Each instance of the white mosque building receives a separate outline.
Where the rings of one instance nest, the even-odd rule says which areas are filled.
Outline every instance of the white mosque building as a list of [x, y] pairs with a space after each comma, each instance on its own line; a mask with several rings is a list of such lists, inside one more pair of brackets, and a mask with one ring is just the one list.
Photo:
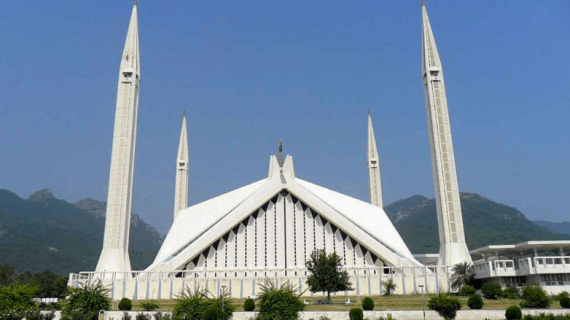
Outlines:
[[[379, 158], [370, 115], [368, 119], [368, 159], [370, 204], [296, 177], [292, 155], [283, 156], [281, 143], [277, 155], [269, 156], [268, 177], [188, 208], [188, 178], [189, 170], [186, 119], [184, 114], [176, 167], [175, 204], [173, 224], [153, 263], [145, 270], [132, 272], [128, 253], [139, 90], [141, 77], [139, 55], [137, 5], [135, 1], [133, 8], [120, 68], [103, 250], [95, 271], [69, 275], [71, 285], [98, 279], [110, 287], [111, 299], [172, 299], [184, 288], [205, 288], [212, 296], [227, 288], [231, 297], [255, 296], [264, 280], [271, 279], [279, 284], [290, 280], [302, 292], [307, 288], [305, 263], [314, 249], [337, 253], [351, 276], [354, 290], [336, 294], [349, 295], [382, 295], [384, 279], [392, 278], [396, 284], [396, 294], [417, 293], [420, 285], [429, 292], [448, 291], [452, 266], [459, 262], [471, 262], [465, 239], [442, 67], [425, 6], [422, 2], [423, 29], [422, 44], [422, 76], [424, 84], [440, 239], [440, 252], [436, 255], [413, 255], [383, 210]], [[305, 291], [306, 295], [321, 294]], [[428, 266], [428, 257], [434, 260]]]

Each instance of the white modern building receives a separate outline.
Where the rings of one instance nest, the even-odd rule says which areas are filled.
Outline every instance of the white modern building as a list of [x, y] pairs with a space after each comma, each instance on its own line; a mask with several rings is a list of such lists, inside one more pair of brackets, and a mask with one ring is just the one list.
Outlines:
[[[379, 157], [370, 114], [368, 118], [367, 166], [369, 177], [370, 204], [312, 183], [296, 176], [292, 156], [283, 156], [281, 142], [278, 154], [270, 156], [267, 176], [235, 190], [187, 208], [189, 169], [186, 115], [183, 121], [176, 164], [175, 203], [173, 224], [153, 263], [144, 271], [131, 271], [128, 255], [128, 242], [136, 134], [136, 119], [140, 80], [137, 6], [135, 1], [120, 70], [107, 214], [103, 250], [96, 271], [70, 275], [70, 285], [97, 279], [110, 287], [113, 300], [125, 297], [136, 299], [171, 299], [184, 288], [205, 288], [214, 296], [227, 287], [232, 297], [244, 297], [256, 294], [261, 283], [270, 278], [278, 284], [288, 280], [299, 287], [300, 292], [305, 290], [307, 273], [305, 263], [315, 248], [337, 253], [351, 276], [354, 290], [337, 294], [358, 295], [375, 295], [383, 293], [382, 282], [390, 277], [396, 284], [396, 294], [417, 293], [420, 285], [429, 292], [448, 291], [453, 264], [472, 261], [465, 240], [442, 66], [425, 6], [422, 2], [422, 76], [424, 85], [441, 248], [439, 254], [417, 255], [412, 254], [383, 210]], [[484, 277], [484, 267], [495, 272], [493, 259], [476, 262], [479, 277]], [[531, 259], [536, 270], [539, 260]]]
[[503, 287], [520, 287], [531, 284], [540, 285], [550, 294], [555, 294], [565, 291], [570, 292], [570, 241], [529, 241], [512, 245], [491, 245], [469, 251], [475, 259], [473, 263], [476, 274], [476, 278], [498, 283]]

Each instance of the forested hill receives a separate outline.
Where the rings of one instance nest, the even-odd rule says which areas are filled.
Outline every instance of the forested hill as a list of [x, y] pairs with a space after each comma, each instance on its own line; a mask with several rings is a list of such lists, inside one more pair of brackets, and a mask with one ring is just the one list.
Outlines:
[[[102, 248], [105, 219], [105, 203], [91, 199], [81, 200], [74, 204], [55, 198], [50, 190], [45, 189], [34, 193], [27, 199], [23, 199], [11, 191], [0, 189], [0, 263], [6, 263], [14, 267], [18, 273], [28, 271], [35, 273], [47, 270], [66, 276], [71, 272], [94, 270]], [[134, 213], [131, 220], [130, 254], [133, 270], [140, 270], [151, 264], [163, 241], [164, 237]]]
[[[537, 224], [529, 220], [517, 209], [490, 200], [480, 195], [472, 193], [461, 193], [460, 197], [467, 245], [470, 250], [492, 244], [514, 244], [531, 240], [570, 240], [570, 235], [558, 233]], [[413, 253], [439, 253], [439, 242], [437, 218], [435, 200], [416, 195], [405, 199], [397, 201], [385, 207], [385, 211], [408, 246]]]

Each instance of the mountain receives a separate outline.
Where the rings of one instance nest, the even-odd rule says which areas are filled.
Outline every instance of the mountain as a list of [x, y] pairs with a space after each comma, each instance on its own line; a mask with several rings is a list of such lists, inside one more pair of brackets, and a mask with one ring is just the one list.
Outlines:
[[[89, 199], [80, 200], [74, 204], [55, 198], [50, 190], [46, 189], [35, 192], [27, 199], [23, 199], [11, 191], [0, 189], [0, 263], [6, 263], [16, 268], [17, 273], [28, 271], [35, 273], [48, 270], [67, 277], [70, 272], [87, 271], [94, 271], [102, 246], [105, 220], [104, 213], [106, 206], [105, 202]], [[164, 237], [151, 226], [146, 223], [137, 215], [133, 214], [131, 219], [130, 254], [133, 270], [141, 270], [151, 264], [163, 241]]]
[[[480, 195], [472, 193], [461, 193], [460, 197], [467, 245], [469, 249], [473, 249], [494, 244], [514, 244], [531, 240], [569, 240], [570, 236], [558, 233], [530, 221], [517, 209], [490, 200]], [[384, 210], [410, 249], [414, 253], [439, 253], [439, 238], [435, 200], [416, 195], [406, 199], [399, 200], [385, 207]]]
[[532, 221], [536, 224], [540, 226], [545, 227], [556, 232], [564, 234], [570, 235], [570, 222], [562, 222], [558, 223], [545, 221]]

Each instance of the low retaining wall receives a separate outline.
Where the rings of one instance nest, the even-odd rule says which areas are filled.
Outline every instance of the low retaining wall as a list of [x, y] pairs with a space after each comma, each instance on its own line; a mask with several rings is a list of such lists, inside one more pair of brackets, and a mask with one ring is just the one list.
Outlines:
[[[419, 310], [409, 310], [407, 311], [364, 311], [364, 318], [375, 320], [381, 317], [385, 319], [389, 317], [396, 320], [423, 320], [423, 311]], [[457, 314], [456, 320], [482, 320], [486, 319], [493, 320], [505, 320], [505, 310], [459, 310]], [[348, 311], [307, 311], [300, 313], [299, 320], [308, 320], [312, 319], [317, 320], [321, 317], [326, 317], [332, 320], [349, 320]], [[542, 313], [548, 314], [561, 315], [570, 313], [570, 309], [522, 309], [523, 316], [528, 314], [533, 315], [538, 315]], [[255, 318], [256, 312], [234, 312], [231, 320], [248, 320]], [[107, 311], [103, 320], [121, 320], [125, 311]], [[435, 311], [430, 311], [426, 310], [426, 320], [443, 320]], [[152, 316], [156, 312], [128, 311], [133, 320], [135, 320], [137, 314], [144, 313]], [[57, 310], [55, 320], [59, 320], [62, 314]], [[150, 319], [154, 320], [154, 316]]]

